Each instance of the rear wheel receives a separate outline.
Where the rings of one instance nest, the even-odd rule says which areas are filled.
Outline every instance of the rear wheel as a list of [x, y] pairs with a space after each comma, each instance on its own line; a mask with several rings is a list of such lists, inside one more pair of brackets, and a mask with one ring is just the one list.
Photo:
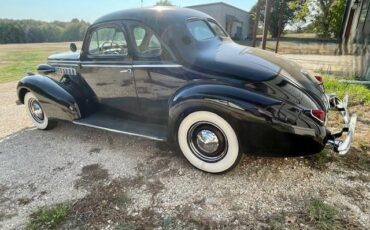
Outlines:
[[55, 121], [50, 121], [43, 110], [41, 105], [37, 98], [35, 97], [33, 93], [29, 92], [25, 95], [24, 99], [24, 103], [26, 108], [26, 110], [33, 123], [38, 129], [45, 130], [50, 129], [54, 127], [56, 123]]
[[239, 142], [236, 134], [233, 128], [225, 119], [214, 113], [206, 111], [198, 111], [190, 114], [184, 118], [180, 124], [178, 131], [178, 143], [184, 155], [191, 164], [200, 170], [212, 173], [221, 173], [229, 170], [236, 166], [240, 160], [242, 155], [239, 149]]

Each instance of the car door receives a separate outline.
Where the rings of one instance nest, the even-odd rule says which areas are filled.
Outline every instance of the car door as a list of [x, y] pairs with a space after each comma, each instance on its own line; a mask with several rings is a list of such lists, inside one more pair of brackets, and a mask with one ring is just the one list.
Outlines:
[[134, 53], [133, 56], [133, 67], [138, 97], [140, 103], [141, 113], [149, 122], [167, 124], [169, 110], [169, 99], [174, 94], [177, 89], [186, 83], [182, 66], [175, 62], [169, 51], [154, 32], [154, 31], [144, 25], [137, 22], [129, 22], [127, 28], [129, 29], [132, 40]]
[[106, 23], [90, 28], [84, 43], [83, 50], [81, 57], [81, 74], [86, 81], [97, 96], [100, 111], [115, 114], [121, 115], [125, 114], [130, 115], [135, 115], [138, 110], [138, 104], [132, 69], [132, 57], [128, 40], [124, 27], [119, 23]]

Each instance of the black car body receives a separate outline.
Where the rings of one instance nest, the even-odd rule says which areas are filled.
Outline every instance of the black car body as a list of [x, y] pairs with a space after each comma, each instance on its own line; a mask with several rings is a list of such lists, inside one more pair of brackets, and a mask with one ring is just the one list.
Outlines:
[[[41, 129], [48, 128], [43, 119], [47, 118], [48, 123], [55, 119], [67, 120], [82, 125], [164, 141], [179, 141], [185, 135], [183, 143], [187, 140], [188, 147], [182, 148], [190, 149], [197, 158], [195, 163], [185, 155], [191, 163], [201, 170], [218, 173], [234, 167], [240, 158], [240, 154], [231, 159], [227, 166], [212, 168], [212, 164], [221, 163], [236, 144], [238, 152], [287, 156], [300, 156], [320, 152], [327, 143], [333, 144], [335, 150], [343, 154], [347, 152], [351, 143], [357, 116], [349, 117], [347, 110], [348, 97], [343, 101], [338, 100], [335, 96], [326, 94], [322, 82], [311, 76], [298, 65], [272, 53], [236, 44], [210, 16], [194, 10], [169, 7], [156, 7], [120, 11], [107, 15], [97, 20], [87, 31], [81, 51], [53, 55], [48, 58], [48, 64], [38, 66], [39, 75], [26, 76], [19, 82], [18, 91], [19, 102], [26, 104], [32, 118], [42, 124]], [[341, 132], [333, 134], [326, 127], [327, 113], [330, 108], [338, 109], [344, 116], [345, 126]], [[188, 130], [180, 125], [189, 114], [194, 114], [194, 124], [189, 124]], [[207, 114], [194, 113], [198, 111], [205, 111], [216, 115], [212, 121], [207, 121]], [[349, 133], [344, 141], [337, 140], [345, 132]], [[25, 95], [30, 92], [34, 96], [25, 102]], [[224, 120], [217, 124], [219, 117]], [[182, 127], [186, 132], [179, 132]], [[195, 118], [204, 116], [201, 120]], [[228, 132], [230, 126], [233, 131]]]

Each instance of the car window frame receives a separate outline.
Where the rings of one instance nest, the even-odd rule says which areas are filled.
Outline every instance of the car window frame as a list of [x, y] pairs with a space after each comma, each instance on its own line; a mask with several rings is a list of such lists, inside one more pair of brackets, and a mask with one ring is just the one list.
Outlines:
[[[129, 34], [132, 45], [133, 60], [138, 61], [150, 61], [159, 62], [157, 61], [164, 62], [176, 62], [176, 59], [171, 50], [154, 29], [151, 28], [144, 23], [140, 21], [133, 20], [129, 20], [125, 19], [127, 20], [123, 20], [123, 22], [127, 28], [128, 34]], [[157, 57], [148, 57], [141, 55], [140, 56], [140, 52], [137, 48], [136, 39], [135, 41], [135, 36], [133, 33], [133, 29], [136, 27], [143, 27], [150, 30], [155, 35], [159, 42], [161, 46], [161, 55]], [[163, 59], [163, 57], [166, 53], [167, 59]]]
[[[188, 31], [192, 38], [198, 42], [204, 42], [212, 40], [221, 38], [222, 39], [226, 39], [230, 38], [230, 36], [226, 31], [215, 19], [209, 18], [191, 17], [192, 18], [188, 18], [185, 22], [185, 25]], [[203, 21], [207, 25], [214, 35], [214, 37], [203, 40], [200, 40], [196, 39], [188, 27], [188, 23], [194, 21]], [[227, 35], [226, 37], [222, 36], [218, 36], [210, 24], [209, 21], [213, 22], [214, 23], [219, 26], [222, 31]]]
[[[212, 31], [216, 34], [216, 33], [212, 27], [209, 23], [210, 22], [211, 22], [217, 25], [223, 32], [226, 36], [221, 36], [219, 37], [225, 38], [229, 38], [230, 36], [225, 30], [216, 20], [209, 18], [206, 19], [206, 20], [210, 27]], [[217, 35], [216, 36], [217, 38]]]
[[[190, 18], [185, 21], [185, 25], [192, 38], [196, 40], [198, 42], [203, 42], [212, 40], [218, 37], [212, 28], [209, 24], [207, 20], [208, 19], [193, 17], [191, 18]], [[201, 21], [205, 23], [213, 34], [214, 35], [213, 37], [202, 40], [198, 40], [193, 34], [188, 26], [188, 23], [194, 22], [195, 21]]]
[[[126, 60], [124, 59], [131, 60], [132, 58], [132, 48], [130, 44], [129, 35], [127, 32], [126, 28], [121, 24], [118, 22], [110, 22], [106, 23], [103, 23], [96, 25], [93, 26], [88, 29], [88, 32], [84, 40], [83, 49], [83, 54], [89, 59], [115, 59]], [[105, 28], [114, 28], [118, 29], [122, 31], [126, 41], [128, 51], [128, 55], [96, 55], [89, 53], [89, 48], [92, 38], [93, 34], [98, 30]]]

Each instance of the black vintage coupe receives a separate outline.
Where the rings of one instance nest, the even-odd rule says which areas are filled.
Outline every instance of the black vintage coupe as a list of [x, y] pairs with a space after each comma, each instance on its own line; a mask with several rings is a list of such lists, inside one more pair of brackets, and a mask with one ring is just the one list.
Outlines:
[[[77, 52], [76, 44], [71, 44], [72, 52], [52, 55], [48, 59], [48, 64], [38, 65], [38, 75], [30, 73], [19, 82], [17, 89], [19, 103], [24, 104], [35, 126], [40, 129], [50, 129], [57, 120], [66, 120], [80, 125], [162, 141], [177, 143], [187, 160], [198, 169], [212, 173], [223, 173], [237, 165], [243, 153], [264, 154], [283, 156], [301, 156], [320, 152], [326, 144], [331, 144], [339, 154], [347, 153], [351, 145], [357, 115], [349, 116], [347, 109], [348, 96], [341, 100], [332, 95], [326, 94], [320, 76], [313, 77], [294, 63], [269, 52], [236, 44], [218, 23], [208, 15], [194, 10], [169, 7], [155, 7], [120, 11], [101, 17], [87, 31], [81, 51]], [[328, 109], [338, 110], [344, 117], [344, 126], [340, 132], [332, 133], [326, 127]]]

